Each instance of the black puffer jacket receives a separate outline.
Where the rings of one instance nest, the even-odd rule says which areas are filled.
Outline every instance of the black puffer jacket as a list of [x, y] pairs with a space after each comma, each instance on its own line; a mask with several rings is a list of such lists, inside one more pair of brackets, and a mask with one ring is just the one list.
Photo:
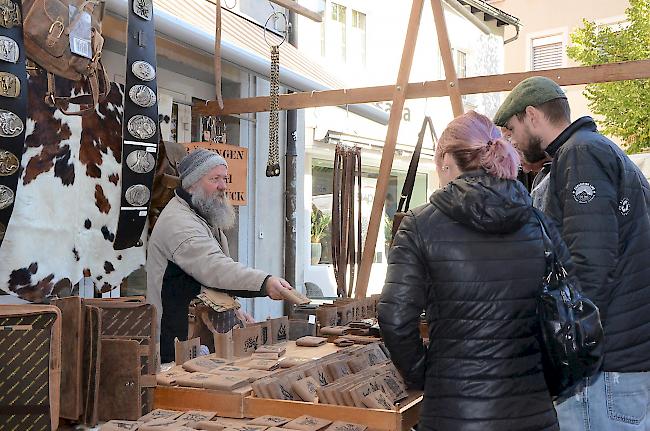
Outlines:
[[[412, 387], [424, 387], [425, 397], [421, 412], [419, 430], [479, 431], [558, 430], [556, 415], [542, 372], [536, 302], [545, 268], [544, 247], [539, 223], [532, 212], [531, 200], [524, 186], [517, 181], [500, 180], [481, 171], [467, 173], [432, 195], [430, 203], [414, 210], [402, 221], [389, 256], [386, 282], [378, 308], [379, 320], [384, 339], [395, 363]], [[422, 310], [426, 311], [429, 328], [430, 344], [426, 352], [419, 335], [418, 322]], [[551, 229], [551, 237], [558, 246], [560, 257], [566, 264], [568, 253], [555, 229]]]
[[[615, 372], [650, 372], [650, 185], [636, 165], [611, 141], [597, 132], [596, 125], [590, 117], [582, 117], [571, 125], [549, 145], [547, 152], [554, 156], [546, 187], [541, 187], [543, 195], [538, 206], [555, 221], [571, 253], [576, 275], [580, 279], [582, 290], [599, 308], [605, 335], [603, 370]], [[539, 177], [535, 183], [543, 183]]]

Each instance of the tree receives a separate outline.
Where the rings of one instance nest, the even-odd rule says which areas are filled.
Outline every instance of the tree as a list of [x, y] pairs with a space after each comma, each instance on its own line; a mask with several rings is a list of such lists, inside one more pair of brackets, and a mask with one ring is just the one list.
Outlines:
[[[617, 27], [597, 24], [583, 19], [583, 26], [570, 35], [573, 45], [566, 50], [569, 57], [584, 65], [591, 65], [625, 61], [650, 59], [650, 0], [630, 0], [630, 6], [626, 11], [626, 23]], [[635, 153], [650, 149], [650, 79], [591, 84], [587, 85], [585, 95], [593, 112], [603, 117], [599, 122], [603, 133], [622, 138], [627, 153]]]

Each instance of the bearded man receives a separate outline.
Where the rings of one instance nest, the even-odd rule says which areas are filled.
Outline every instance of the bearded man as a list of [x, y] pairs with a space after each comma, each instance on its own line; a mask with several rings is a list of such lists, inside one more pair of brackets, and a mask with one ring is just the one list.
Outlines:
[[162, 363], [174, 361], [174, 339], [186, 340], [188, 336], [188, 309], [191, 301], [199, 296], [213, 307], [223, 311], [232, 317], [226, 331], [235, 325], [234, 311], [240, 307], [234, 297], [269, 297], [276, 300], [282, 299], [281, 289], [293, 289], [285, 280], [255, 269], [248, 268], [230, 258], [227, 240], [223, 231], [233, 227], [235, 219], [234, 209], [225, 194], [228, 175], [227, 161], [217, 153], [203, 149], [197, 149], [185, 156], [178, 165], [181, 183], [174, 196], [161, 213], [149, 239], [146, 269], [147, 275], [147, 301], [157, 307], [159, 323], [160, 358]]
[[561, 431], [618, 430], [650, 430], [650, 420], [650, 264], [650, 186], [639, 169], [619, 147], [597, 131], [596, 125], [590, 117], [582, 117], [571, 123], [569, 103], [563, 90], [552, 80], [542, 77], [531, 77], [521, 82], [514, 88], [496, 114], [494, 123], [506, 129], [504, 133], [521, 152], [529, 165], [544, 164], [533, 185], [533, 203], [556, 223], [571, 253], [576, 277], [580, 279], [582, 291], [598, 305], [604, 330], [604, 354], [602, 371], [584, 381], [576, 390], [576, 394], [556, 406]]

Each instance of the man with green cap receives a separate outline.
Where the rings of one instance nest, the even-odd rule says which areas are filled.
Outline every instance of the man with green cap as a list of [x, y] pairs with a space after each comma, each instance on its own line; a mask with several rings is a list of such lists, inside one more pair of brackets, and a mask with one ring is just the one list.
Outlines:
[[650, 239], [650, 185], [638, 168], [617, 145], [599, 133], [591, 117], [583, 117], [571, 123], [569, 106], [565, 93], [553, 80], [542, 77], [531, 77], [518, 84], [507, 97], [494, 118], [495, 124], [504, 128], [504, 135], [521, 151], [527, 165], [542, 167], [533, 184], [533, 203], [554, 220], [571, 252], [575, 273], [580, 280], [583, 291], [599, 308], [605, 333], [603, 371], [585, 380], [574, 396], [556, 406], [561, 431], [586, 430], [650, 430]]

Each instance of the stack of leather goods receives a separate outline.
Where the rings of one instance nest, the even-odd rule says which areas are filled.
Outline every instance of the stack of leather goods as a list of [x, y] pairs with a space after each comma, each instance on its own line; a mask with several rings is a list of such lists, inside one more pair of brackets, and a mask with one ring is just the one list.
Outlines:
[[185, 431], [197, 430], [218, 431], [349, 431], [365, 431], [368, 427], [362, 424], [340, 421], [336, 421], [305, 415], [293, 419], [279, 416], [267, 415], [254, 418], [237, 419], [217, 417], [214, 412], [198, 411], [190, 411], [186, 412], [158, 409], [135, 421], [113, 420], [103, 425], [99, 430], [104, 431]]
[[376, 318], [376, 305], [379, 299], [379, 295], [374, 295], [368, 298], [356, 299], [349, 298], [345, 299], [339, 299], [330, 304], [321, 304], [316, 311], [317, 320], [320, 327], [333, 326], [344, 326], [351, 322], [360, 321], [367, 319], [372, 319]]
[[256, 397], [285, 400], [312, 402], [366, 408], [394, 409], [394, 404], [407, 396], [406, 386], [401, 376], [378, 343], [365, 346], [352, 346], [316, 360], [308, 361], [287, 369], [283, 369], [252, 383], [252, 387]]
[[52, 306], [31, 305], [9, 306], [0, 306], [0, 373], [0, 380], [2, 387], [0, 394], [0, 429], [14, 430], [23, 429], [57, 429], [59, 420], [59, 388], [61, 372], [61, 315], [59, 310]]
[[82, 299], [78, 297], [69, 297], [52, 301], [61, 311], [64, 330], [63, 334], [61, 404], [60, 417], [92, 425], [112, 419], [134, 420], [149, 412], [153, 407], [153, 391], [156, 384], [155, 307], [145, 303], [143, 297], [108, 299]]

